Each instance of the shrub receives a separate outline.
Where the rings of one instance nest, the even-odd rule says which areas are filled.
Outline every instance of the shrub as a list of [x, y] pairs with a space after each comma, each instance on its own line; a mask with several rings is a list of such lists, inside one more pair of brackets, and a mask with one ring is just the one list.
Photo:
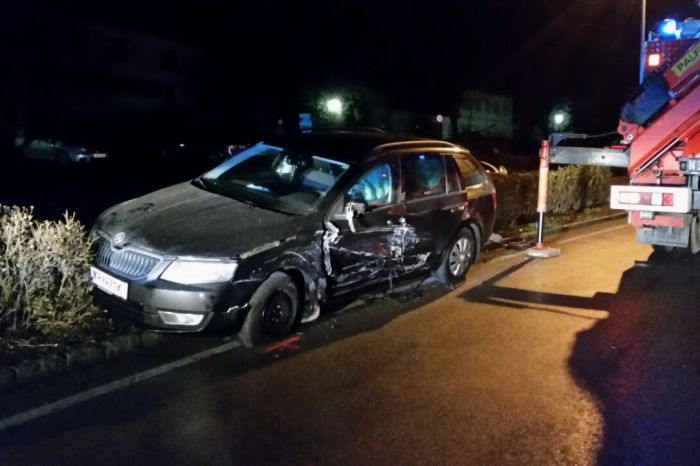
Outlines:
[[[586, 208], [604, 205], [608, 202], [611, 179], [611, 173], [609, 169], [603, 167], [583, 166], [565, 166], [551, 171], [549, 175], [548, 206], [548, 211], [555, 214], [560, 214], [580, 211]], [[495, 229], [503, 229], [520, 222], [531, 220], [536, 215], [538, 180], [539, 172], [531, 171], [529, 172], [516, 172], [504, 177], [495, 177], [494, 182], [498, 192], [498, 209]]]
[[87, 275], [91, 255], [90, 244], [81, 224], [71, 215], [65, 214], [62, 220], [57, 222], [35, 220], [31, 209], [0, 206], [0, 331], [49, 334], [70, 327], [86, 325], [96, 312], [91, 304], [90, 290], [92, 286]]

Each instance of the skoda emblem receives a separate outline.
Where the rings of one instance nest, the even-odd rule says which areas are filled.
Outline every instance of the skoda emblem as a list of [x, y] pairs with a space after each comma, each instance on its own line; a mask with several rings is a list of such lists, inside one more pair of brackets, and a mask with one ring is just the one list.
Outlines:
[[125, 242], [126, 237], [126, 235], [124, 232], [120, 232], [115, 235], [113, 239], [113, 245], [118, 246]]

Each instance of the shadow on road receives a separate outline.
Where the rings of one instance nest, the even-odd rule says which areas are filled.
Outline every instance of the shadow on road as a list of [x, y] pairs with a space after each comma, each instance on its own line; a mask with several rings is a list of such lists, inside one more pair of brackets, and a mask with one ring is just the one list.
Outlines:
[[[465, 299], [518, 309], [531, 309], [597, 320], [591, 328], [578, 334], [569, 363], [570, 369], [580, 385], [595, 394], [604, 418], [604, 433], [597, 463], [604, 465], [673, 465], [698, 464], [698, 443], [700, 439], [700, 272], [700, 257], [670, 257], [653, 253], [646, 262], [638, 263], [623, 274], [618, 291], [614, 294], [598, 293], [593, 298], [585, 298], [497, 286], [497, 282], [527, 265], [532, 260], [526, 260], [462, 295]], [[584, 309], [608, 311], [610, 317], [601, 319], [579, 312]], [[547, 309], [548, 305], [571, 309]]]
[[547, 308], [542, 306], [570, 307], [576, 309], [606, 309], [611, 296], [607, 293], [598, 293], [592, 298], [581, 297], [500, 286], [496, 284], [504, 278], [522, 269], [536, 259], [529, 258], [494, 276], [480, 285], [461, 295], [467, 301], [476, 302], [514, 309], [531, 309], [544, 312], [549, 312], [587, 319], [596, 319], [572, 310]]
[[700, 353], [699, 349], [700, 339], [700, 257], [670, 260], [654, 253], [645, 264], [639, 264], [623, 274], [618, 292], [611, 296], [607, 308], [611, 317], [600, 321], [589, 330], [579, 333], [569, 365], [583, 386], [593, 391], [600, 401], [605, 421], [604, 439], [599, 458], [599, 464], [610, 465], [634, 464], [639, 465], [654, 464], [663, 465], [698, 464], [698, 442], [700, 438]]

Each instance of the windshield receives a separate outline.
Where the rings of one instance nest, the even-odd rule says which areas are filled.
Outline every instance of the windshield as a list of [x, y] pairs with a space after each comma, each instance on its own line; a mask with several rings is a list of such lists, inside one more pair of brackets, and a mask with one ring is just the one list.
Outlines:
[[348, 168], [348, 164], [333, 160], [322, 155], [289, 150], [260, 143], [243, 151], [202, 176], [200, 180], [204, 188], [228, 196], [253, 203], [258, 206], [295, 214], [302, 214], [310, 212], [334, 185], [336, 181]]

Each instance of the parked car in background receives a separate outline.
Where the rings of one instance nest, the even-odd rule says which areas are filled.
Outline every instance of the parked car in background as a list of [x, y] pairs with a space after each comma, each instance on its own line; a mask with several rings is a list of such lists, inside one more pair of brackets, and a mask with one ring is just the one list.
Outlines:
[[52, 161], [64, 166], [73, 163], [86, 163], [94, 160], [107, 158], [106, 152], [88, 148], [49, 138], [32, 138], [18, 137], [15, 141], [17, 153], [22, 158], [44, 160]]
[[481, 244], [492, 234], [496, 203], [496, 191], [480, 165], [466, 150], [446, 142], [373, 133], [338, 132], [300, 135], [294, 138], [264, 141], [242, 151], [196, 179], [122, 203], [104, 212], [94, 225], [95, 257], [91, 270], [97, 305], [148, 326], [170, 331], [198, 331], [220, 322], [239, 324], [241, 341], [251, 345], [284, 337], [299, 323], [317, 319], [322, 303], [406, 276], [434, 273], [449, 284], [463, 280], [480, 252]]

